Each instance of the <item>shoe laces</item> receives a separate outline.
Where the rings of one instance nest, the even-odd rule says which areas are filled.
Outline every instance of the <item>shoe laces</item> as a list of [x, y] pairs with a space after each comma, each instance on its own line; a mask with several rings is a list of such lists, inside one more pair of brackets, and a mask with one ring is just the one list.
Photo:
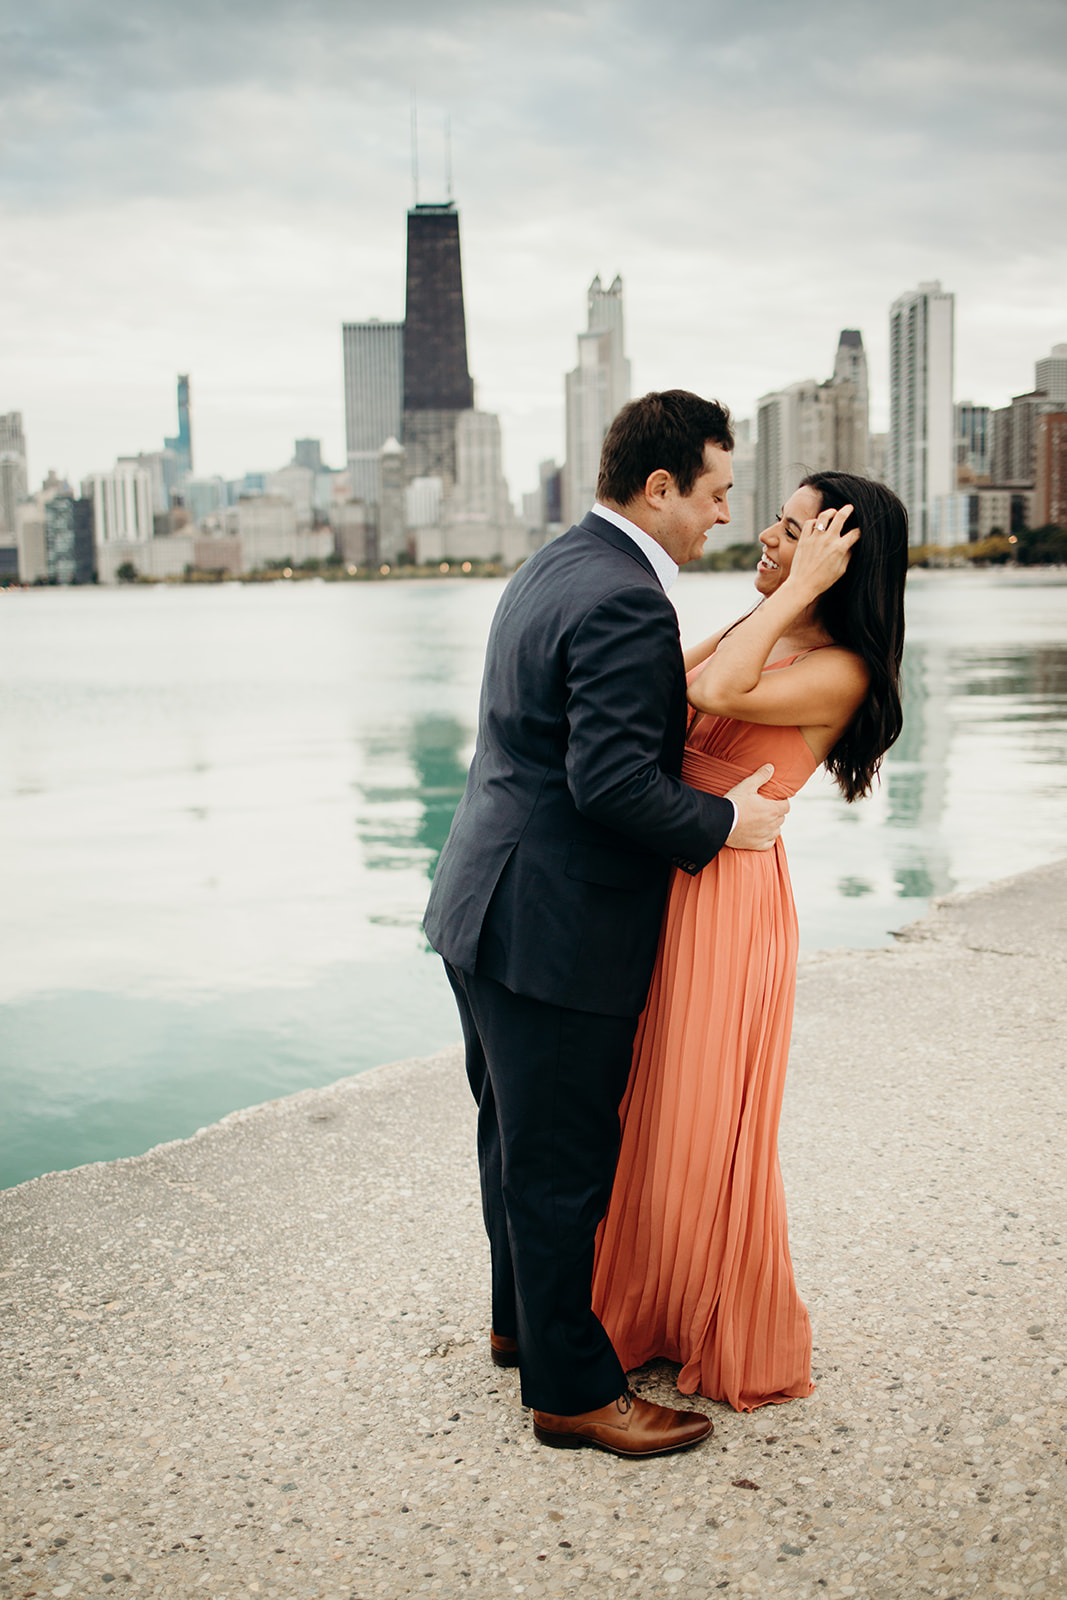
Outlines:
[[632, 1408], [633, 1400], [637, 1397], [631, 1388], [627, 1387], [618, 1398], [616, 1402], [617, 1408], [623, 1415], [628, 1414]]

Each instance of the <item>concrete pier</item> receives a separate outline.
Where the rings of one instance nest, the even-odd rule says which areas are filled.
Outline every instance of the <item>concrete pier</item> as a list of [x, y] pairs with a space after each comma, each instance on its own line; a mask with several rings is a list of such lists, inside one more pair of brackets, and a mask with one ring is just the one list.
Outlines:
[[[15, 1597], [288, 1597], [345, 1600], [412, 1595], [649, 1597], [707, 1600], [712, 1594], [904, 1600], [1066, 1595], [1067, 1281], [1064, 1276], [1067, 938], [1067, 862], [940, 904], [887, 951], [827, 953], [803, 962], [781, 1150], [797, 1279], [813, 1317], [818, 1385], [813, 1398], [743, 1416], [701, 1401], [716, 1421], [713, 1441], [685, 1455], [640, 1464], [537, 1447], [511, 1377], [488, 1363], [487, 1257], [478, 1207], [473, 1120], [457, 1052], [396, 1065], [251, 1110], [141, 1157], [47, 1176], [0, 1195], [4, 1323], [1, 1595]], [[637, 1377], [644, 1394], [671, 1400], [674, 1370], [660, 1363]]]

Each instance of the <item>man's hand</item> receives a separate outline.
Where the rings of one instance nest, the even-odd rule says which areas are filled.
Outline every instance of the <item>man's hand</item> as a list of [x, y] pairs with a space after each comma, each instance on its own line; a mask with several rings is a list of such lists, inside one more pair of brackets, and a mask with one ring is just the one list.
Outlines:
[[725, 797], [737, 805], [737, 821], [726, 841], [727, 846], [735, 849], [756, 850], [769, 850], [774, 846], [789, 808], [789, 801], [777, 800], [761, 795], [758, 790], [774, 775], [773, 764], [766, 764], [736, 785]]

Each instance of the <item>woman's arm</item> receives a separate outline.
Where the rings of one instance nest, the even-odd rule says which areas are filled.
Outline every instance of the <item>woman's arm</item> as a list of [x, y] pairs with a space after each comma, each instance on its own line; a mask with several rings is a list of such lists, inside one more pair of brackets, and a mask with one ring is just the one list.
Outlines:
[[830, 647], [816, 650], [790, 666], [763, 675], [752, 689], [739, 694], [708, 681], [707, 668], [689, 687], [689, 701], [696, 709], [753, 723], [780, 726], [796, 726], [802, 729], [839, 728], [846, 726], [862, 702], [868, 687], [868, 671], [860, 658], [844, 648]]
[[685, 668], [687, 674], [707, 659], [716, 649], [728, 629], [723, 628], [697, 645], [690, 647], [683, 652]]
[[840, 648], [821, 649], [779, 673], [762, 675], [775, 644], [845, 571], [850, 550], [860, 531], [840, 532], [852, 508], [844, 506], [823, 529], [814, 521], [804, 525], [788, 578], [753, 612], [725, 634], [689, 687], [689, 701], [699, 710], [760, 724], [833, 727], [850, 719], [866, 693], [867, 672], [860, 658]]

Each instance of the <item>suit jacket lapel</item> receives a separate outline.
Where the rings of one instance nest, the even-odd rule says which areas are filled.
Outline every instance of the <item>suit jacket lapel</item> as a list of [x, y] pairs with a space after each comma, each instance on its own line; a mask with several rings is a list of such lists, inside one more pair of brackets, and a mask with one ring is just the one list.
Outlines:
[[578, 526], [584, 531], [594, 534], [634, 560], [659, 583], [653, 567], [636, 542], [627, 535], [625, 531], [590, 511]]

